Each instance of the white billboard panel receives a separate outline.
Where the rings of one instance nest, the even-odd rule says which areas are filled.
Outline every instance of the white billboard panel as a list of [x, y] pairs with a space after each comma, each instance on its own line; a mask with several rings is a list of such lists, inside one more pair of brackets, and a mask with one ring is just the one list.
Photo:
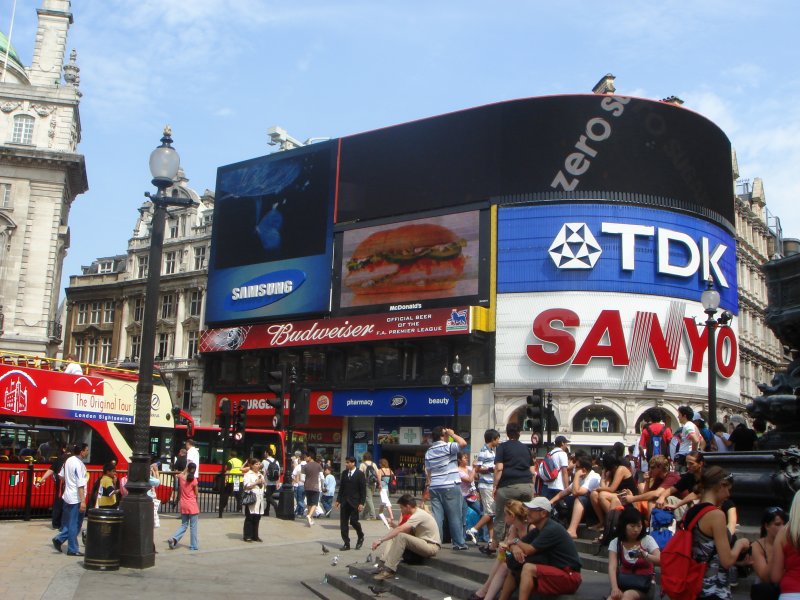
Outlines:
[[[707, 359], [708, 335], [704, 324], [706, 317], [699, 302], [645, 295], [602, 292], [549, 292], [545, 293], [497, 294], [497, 324], [496, 385], [500, 388], [535, 387], [604, 390], [662, 390], [667, 393], [706, 396], [708, 382]], [[715, 328], [718, 398], [738, 400], [740, 385], [738, 373], [738, 326], [734, 316], [728, 325]]]

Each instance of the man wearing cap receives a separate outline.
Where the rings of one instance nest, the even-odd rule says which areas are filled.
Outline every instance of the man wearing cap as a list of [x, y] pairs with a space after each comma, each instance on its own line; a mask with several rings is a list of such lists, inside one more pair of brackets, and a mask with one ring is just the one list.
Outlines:
[[755, 431], [748, 428], [744, 417], [740, 415], [735, 415], [731, 417], [731, 423], [735, 426], [728, 439], [728, 445], [732, 447], [734, 451], [750, 451], [754, 450], [757, 439], [757, 435]]
[[712, 450], [712, 446], [713, 434], [707, 426], [705, 421], [701, 413], [695, 411], [693, 417], [693, 422], [697, 427], [701, 439], [698, 445], [698, 450], [707, 452]]
[[548, 454], [558, 469], [558, 474], [552, 481], [546, 482], [540, 494], [550, 500], [553, 505], [570, 494], [571, 489], [569, 479], [569, 465], [568, 448], [569, 440], [564, 436], [560, 435], [555, 438], [555, 446]]
[[519, 584], [519, 600], [527, 600], [534, 594], [549, 596], [575, 593], [581, 584], [581, 562], [574, 542], [565, 529], [557, 522], [550, 519], [551, 505], [545, 497], [538, 497], [524, 503], [528, 511], [528, 522], [535, 527], [522, 538], [514, 538], [507, 547], [514, 560], [508, 560], [509, 573], [505, 579], [500, 599], [507, 600]]

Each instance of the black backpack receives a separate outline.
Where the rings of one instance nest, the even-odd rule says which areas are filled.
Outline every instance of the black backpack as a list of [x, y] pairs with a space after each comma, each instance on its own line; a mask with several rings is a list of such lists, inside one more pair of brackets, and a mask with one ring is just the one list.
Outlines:
[[374, 463], [370, 465], [365, 464], [366, 470], [366, 481], [368, 485], [373, 487], [378, 484], [378, 478], [376, 472]]
[[277, 462], [278, 461], [274, 460], [268, 461], [267, 471], [266, 472], [268, 481], [277, 481], [280, 476], [280, 467]]
[[669, 444], [667, 444], [664, 438], [664, 434], [666, 430], [666, 425], [663, 425], [660, 433], [656, 434], [652, 431], [650, 423], [644, 428], [649, 433], [646, 450], [646, 458], [648, 461], [655, 456], [660, 455], [668, 457], [669, 455]]

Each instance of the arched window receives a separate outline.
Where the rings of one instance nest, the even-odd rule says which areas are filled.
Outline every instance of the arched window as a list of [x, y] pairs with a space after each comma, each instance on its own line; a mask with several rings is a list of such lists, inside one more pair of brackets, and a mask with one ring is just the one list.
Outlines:
[[34, 124], [34, 118], [29, 115], [18, 115], [14, 117], [13, 126], [12, 143], [31, 145], [32, 141]]
[[574, 432], [593, 433], [621, 433], [623, 430], [619, 417], [611, 409], [602, 406], [592, 405], [581, 410], [574, 416], [572, 427]]

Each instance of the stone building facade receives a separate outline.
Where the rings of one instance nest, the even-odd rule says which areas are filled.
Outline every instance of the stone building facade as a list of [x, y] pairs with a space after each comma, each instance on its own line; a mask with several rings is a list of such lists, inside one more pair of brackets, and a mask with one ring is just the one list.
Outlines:
[[[201, 197], [187, 185], [188, 181], [181, 170], [176, 183], [165, 193], [191, 199], [198, 204], [187, 208], [171, 208], [168, 214], [161, 268], [161, 279], [155, 342], [156, 365], [167, 378], [174, 403], [193, 415], [196, 422], [202, 422], [203, 365], [198, 353], [199, 333], [205, 327], [203, 319], [214, 199], [212, 192], [207, 190]], [[82, 274], [70, 276], [67, 298], [64, 353], [73, 352], [79, 361], [112, 366], [138, 362], [141, 345], [141, 333], [144, 310], [151, 223], [153, 212], [150, 200], [143, 202], [126, 254], [99, 258], [90, 265], [82, 268]]]
[[70, 242], [68, 220], [71, 206], [76, 197], [88, 189], [84, 157], [76, 151], [81, 138], [79, 75], [75, 50], [66, 58], [67, 35], [72, 19], [69, 0], [44, 0], [38, 12], [38, 25], [32, 63], [29, 67], [23, 65], [18, 55], [5, 36], [0, 35], [0, 56], [9, 58], [0, 62], [0, 137], [0, 351], [55, 356], [62, 338], [61, 328], [57, 314], [63, 261]]

